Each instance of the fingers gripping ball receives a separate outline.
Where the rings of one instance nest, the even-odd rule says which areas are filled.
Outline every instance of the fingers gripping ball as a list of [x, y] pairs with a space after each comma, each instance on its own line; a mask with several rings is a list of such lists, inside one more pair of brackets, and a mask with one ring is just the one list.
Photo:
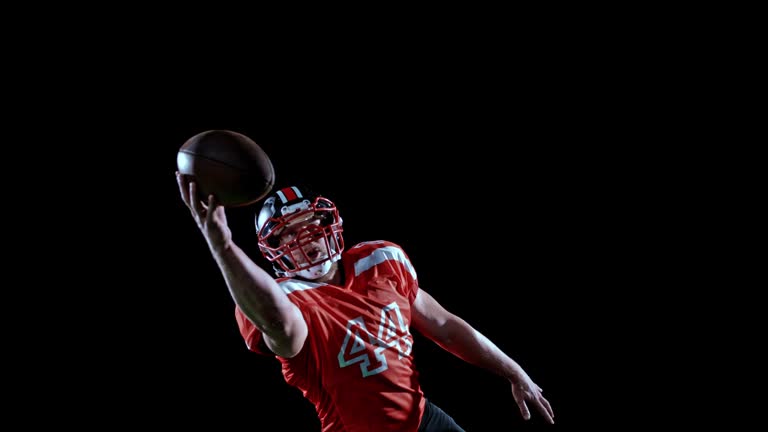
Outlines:
[[207, 196], [213, 194], [224, 207], [242, 207], [256, 202], [268, 195], [275, 183], [275, 174], [271, 160], [261, 147], [248, 137], [242, 134], [227, 130], [208, 130], [192, 136], [182, 145], [177, 154], [177, 166], [180, 173], [194, 177], [201, 199], [207, 203]]

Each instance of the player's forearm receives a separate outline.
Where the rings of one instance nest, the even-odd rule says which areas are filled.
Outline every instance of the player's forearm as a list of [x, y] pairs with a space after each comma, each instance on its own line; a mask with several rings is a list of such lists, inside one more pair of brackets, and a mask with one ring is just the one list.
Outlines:
[[212, 249], [213, 255], [223, 275], [230, 292], [235, 302], [244, 314], [264, 333], [273, 337], [283, 337], [291, 329], [286, 327], [290, 324], [294, 307], [274, 279], [247, 256], [243, 250], [231, 242], [227, 247]]
[[488, 370], [496, 374], [508, 378], [523, 373], [521, 366], [502, 351], [489, 339], [462, 319], [454, 315], [451, 319], [446, 321], [444, 331], [445, 337], [437, 343], [447, 351], [469, 363]]

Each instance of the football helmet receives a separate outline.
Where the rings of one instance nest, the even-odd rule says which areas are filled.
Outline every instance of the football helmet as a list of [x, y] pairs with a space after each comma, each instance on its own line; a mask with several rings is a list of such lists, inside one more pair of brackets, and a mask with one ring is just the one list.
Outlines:
[[255, 224], [258, 236], [258, 245], [263, 256], [272, 263], [277, 277], [292, 277], [297, 276], [312, 280], [322, 277], [330, 270], [332, 263], [338, 261], [344, 248], [342, 222], [335, 204], [326, 198], [317, 195], [305, 188], [294, 186], [280, 189], [265, 200], [260, 211], [256, 217]]

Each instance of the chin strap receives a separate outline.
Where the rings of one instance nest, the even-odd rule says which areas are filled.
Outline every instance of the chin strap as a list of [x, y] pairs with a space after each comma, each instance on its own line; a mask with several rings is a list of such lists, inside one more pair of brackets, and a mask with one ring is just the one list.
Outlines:
[[339, 254], [333, 258], [325, 261], [321, 263], [307, 269], [296, 272], [292, 272], [290, 276], [297, 276], [301, 277], [305, 279], [314, 280], [320, 278], [324, 276], [331, 270], [332, 264], [340, 259], [341, 255]]

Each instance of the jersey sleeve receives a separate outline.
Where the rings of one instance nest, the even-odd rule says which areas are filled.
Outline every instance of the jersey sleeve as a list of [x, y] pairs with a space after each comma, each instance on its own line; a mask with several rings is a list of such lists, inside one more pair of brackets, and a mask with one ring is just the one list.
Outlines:
[[266, 355], [274, 355], [268, 348], [265, 343], [261, 332], [244, 314], [239, 307], [235, 306], [235, 316], [239, 329], [240, 333], [243, 338], [248, 349], [259, 354]]
[[408, 256], [400, 246], [394, 243], [386, 241], [373, 241], [359, 244], [355, 248], [357, 256], [354, 264], [355, 275], [364, 274], [369, 271], [376, 271], [393, 276], [398, 279], [397, 288], [399, 294], [407, 298], [410, 304], [412, 304], [418, 292], [418, 278], [415, 270]]
[[409, 304], [413, 304], [419, 288], [418, 283], [418, 278], [415, 269], [405, 251], [399, 245], [392, 244], [399, 252], [397, 253], [398, 257], [394, 260], [393, 264], [397, 269], [403, 282], [402, 286], [403, 292], [400, 293], [408, 298]]

